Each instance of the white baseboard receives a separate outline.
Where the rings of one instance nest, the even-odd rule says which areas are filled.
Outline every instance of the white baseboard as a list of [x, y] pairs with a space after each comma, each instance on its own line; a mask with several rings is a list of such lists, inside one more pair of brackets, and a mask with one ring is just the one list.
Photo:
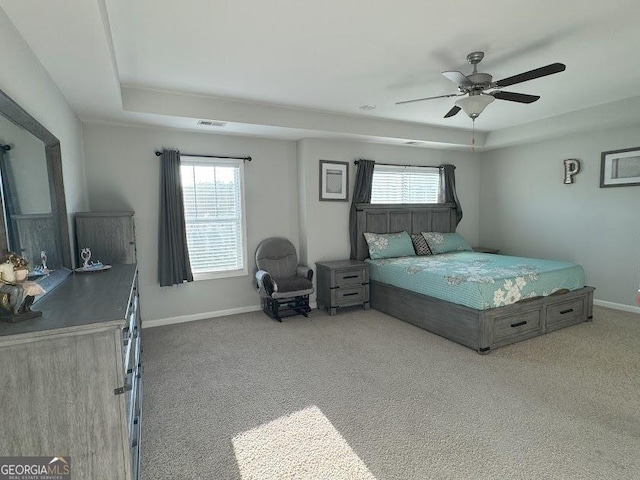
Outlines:
[[187, 315], [151, 320], [143, 320], [143, 328], [148, 328], [166, 325], [182, 323], [201, 320], [218, 317], [232, 315], [236, 314], [253, 312], [261, 310], [261, 306], [257, 305], [252, 306], [242, 307], [237, 308]]
[[[164, 318], [160, 319], [148, 320], [143, 321], [143, 328], [150, 328], [167, 325], [183, 323], [237, 314], [254, 312], [262, 309], [261, 305], [253, 305], [255, 306], [250, 306], [210, 312], [206, 312], [195, 314]], [[316, 303], [312, 302], [310, 306], [313, 310], [317, 307]]]
[[632, 313], [636, 313], [640, 314], [640, 307], [622, 304], [594, 299], [594, 305]]

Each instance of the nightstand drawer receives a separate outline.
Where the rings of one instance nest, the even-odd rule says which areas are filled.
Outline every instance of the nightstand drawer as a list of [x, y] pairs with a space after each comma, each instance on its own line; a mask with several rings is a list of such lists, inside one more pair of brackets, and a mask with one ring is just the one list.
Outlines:
[[357, 285], [359, 286], [344, 287], [331, 290], [331, 305], [341, 307], [343, 306], [358, 305], [369, 301], [369, 285]]
[[339, 287], [353, 285], [361, 285], [368, 282], [367, 270], [360, 268], [351, 268], [349, 269], [336, 270], [332, 272], [332, 287]]

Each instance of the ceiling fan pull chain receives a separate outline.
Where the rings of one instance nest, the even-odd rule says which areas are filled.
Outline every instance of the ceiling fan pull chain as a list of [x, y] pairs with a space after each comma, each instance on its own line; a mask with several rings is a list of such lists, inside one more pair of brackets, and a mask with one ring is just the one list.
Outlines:
[[475, 119], [472, 119], [472, 153], [475, 153]]

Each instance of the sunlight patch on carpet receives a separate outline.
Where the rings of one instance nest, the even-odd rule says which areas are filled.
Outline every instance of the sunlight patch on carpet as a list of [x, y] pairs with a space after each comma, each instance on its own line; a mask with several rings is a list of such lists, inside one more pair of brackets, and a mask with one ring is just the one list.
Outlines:
[[334, 480], [376, 480], [363, 462], [318, 407], [312, 406], [275, 420], [237, 435], [232, 441], [242, 480], [283, 480], [287, 479], [304, 480], [330, 479]]

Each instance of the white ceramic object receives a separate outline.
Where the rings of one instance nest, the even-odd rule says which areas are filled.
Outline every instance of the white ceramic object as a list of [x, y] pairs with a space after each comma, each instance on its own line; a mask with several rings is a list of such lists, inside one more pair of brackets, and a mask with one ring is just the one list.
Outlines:
[[81, 258], [82, 258], [84, 262], [83, 267], [85, 270], [90, 268], [90, 264], [89, 261], [91, 257], [91, 252], [89, 248], [86, 247], [82, 249], [81, 254]]

